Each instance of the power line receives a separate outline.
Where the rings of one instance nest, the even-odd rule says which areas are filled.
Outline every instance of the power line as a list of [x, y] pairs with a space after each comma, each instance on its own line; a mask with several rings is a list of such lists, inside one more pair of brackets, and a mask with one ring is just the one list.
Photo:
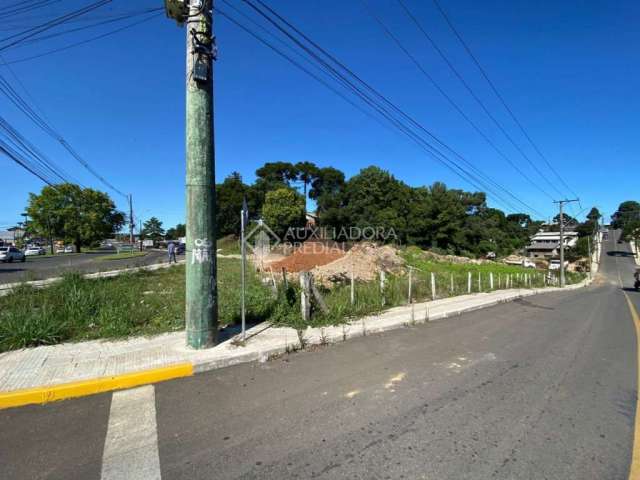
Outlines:
[[[535, 182], [508, 157], [496, 145], [447, 93], [434, 78], [409, 51], [400, 41], [397, 36], [393, 34], [387, 26], [375, 13], [370, 7], [367, 0], [361, 0], [368, 13], [381, 28], [386, 35], [393, 41], [431, 83], [446, 100], [481, 137], [505, 160], [524, 178], [532, 185], [542, 193], [546, 195], [553, 200], [553, 196], [543, 189]], [[522, 201], [510, 192], [507, 193], [519, 202]]]
[[39, 54], [30, 56], [8, 61], [4, 64], [11, 65], [33, 60], [61, 52], [99, 40], [113, 35], [128, 29], [150, 21], [159, 17], [163, 14], [155, 14], [150, 17], [143, 19], [105, 33], [61, 47], [49, 50]]
[[57, 26], [63, 24], [69, 20], [85, 14], [112, 2], [112, 0], [100, 0], [85, 7], [71, 12], [44, 23], [15, 34], [10, 35], [0, 40], [0, 44], [10, 42], [5, 45], [0, 47], [0, 52], [19, 44], [26, 40]]
[[90, 173], [111, 190], [125, 197], [125, 194], [110, 183], [91, 166], [66, 140], [62, 135], [58, 132], [29, 105], [9, 83], [1, 74], [0, 77], [0, 92], [4, 94], [23, 114], [48, 135], [60, 143], [67, 151], [76, 160], [87, 169]]
[[[459, 154], [399, 108], [358, 76], [351, 70], [321, 47], [262, 1], [258, 0], [259, 4], [267, 10], [281, 22], [298, 35], [311, 47], [306, 46], [264, 11], [249, 0], [242, 0], [250, 7], [307, 53], [336, 79], [342, 86], [350, 91], [387, 120], [403, 134], [415, 142], [430, 155], [467, 182], [478, 188], [478, 184], [484, 185], [480, 188], [501, 199], [502, 203], [509, 204], [505, 200], [475, 174], [470, 172], [415, 132], [413, 128], [425, 133], [432, 139], [459, 158], [464, 159]], [[354, 78], [357, 84], [353, 83], [348, 77]], [[318, 55], [311, 48], [317, 49]], [[328, 60], [320, 58], [320, 54]], [[362, 86], [367, 91], [362, 90]]]
[[469, 46], [462, 37], [451, 21], [446, 13], [437, 0], [433, 0], [433, 2], [441, 14], [447, 24], [464, 48], [479, 70], [484, 78], [487, 82], [494, 93], [515, 123], [516, 123], [520, 130], [537, 153], [566, 189], [576, 197], [578, 196], [568, 185], [565, 181], [559, 174], [537, 145], [532, 139], [498, 90], [495, 85], [490, 79], [487, 73], [471, 50]]

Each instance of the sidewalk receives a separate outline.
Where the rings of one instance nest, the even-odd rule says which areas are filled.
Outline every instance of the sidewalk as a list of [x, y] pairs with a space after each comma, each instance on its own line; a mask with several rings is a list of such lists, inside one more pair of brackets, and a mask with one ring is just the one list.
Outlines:
[[587, 280], [564, 288], [552, 287], [541, 289], [515, 289], [473, 294], [393, 308], [379, 314], [358, 319], [344, 325], [322, 328], [308, 328], [301, 333], [291, 328], [277, 328], [264, 323], [249, 330], [245, 344], [241, 345], [232, 338], [210, 349], [196, 351], [185, 346], [185, 331], [177, 332], [147, 338], [139, 337], [121, 341], [93, 341], [32, 348], [0, 354], [0, 409], [31, 403], [39, 403], [151, 383], [246, 362], [265, 361], [270, 357], [299, 349], [305, 346], [338, 342], [368, 334], [382, 332], [428, 321], [436, 320], [542, 293], [574, 290], [586, 286], [591, 282]]

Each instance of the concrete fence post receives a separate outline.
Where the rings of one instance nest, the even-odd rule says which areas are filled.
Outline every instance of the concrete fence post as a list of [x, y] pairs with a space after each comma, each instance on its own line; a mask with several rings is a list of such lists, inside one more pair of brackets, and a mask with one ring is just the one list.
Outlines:
[[481, 292], [482, 290], [481, 276], [481, 272], [479, 270], [478, 275], [478, 292]]
[[412, 267], [409, 267], [408, 278], [408, 304], [412, 304]]
[[472, 276], [471, 272], [468, 272], [468, 289], [468, 293], [471, 293], [471, 281], [472, 283], [471, 274]]
[[450, 275], [450, 292], [453, 297], [454, 291], [454, 277], [452, 272]]
[[299, 277], [301, 289], [301, 312], [303, 320], [307, 323], [310, 319], [311, 309], [311, 277], [310, 272], [301, 272]]
[[351, 269], [350, 276], [350, 299], [351, 305], [355, 305], [355, 284], [354, 271], [354, 267], [353, 264]]
[[381, 303], [383, 307], [385, 304], [385, 272], [384, 270], [380, 270], [380, 288], [381, 298], [382, 296]]
[[494, 281], [493, 272], [490, 272], [490, 289], [493, 290], [494, 288]]
[[431, 284], [432, 300], [435, 300], [436, 298], [436, 291], [435, 276], [434, 272], [431, 272]]

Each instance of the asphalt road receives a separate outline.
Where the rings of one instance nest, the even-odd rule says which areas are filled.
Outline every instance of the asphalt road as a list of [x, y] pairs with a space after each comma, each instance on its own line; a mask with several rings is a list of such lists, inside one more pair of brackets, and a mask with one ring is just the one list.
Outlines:
[[[627, 479], [632, 450], [636, 395], [636, 334], [620, 283], [630, 287], [634, 266], [626, 247], [611, 240], [606, 244], [601, 277], [591, 287], [572, 292], [546, 294], [436, 322], [294, 354], [260, 364], [246, 364], [152, 386], [42, 406], [33, 406], [0, 411], [0, 477], [15, 479], [88, 479], [111, 478], [219, 479], [349, 478], [360, 479]], [[640, 294], [629, 290], [630, 296], [640, 309]]]
[[148, 265], [168, 260], [166, 252], [150, 251], [145, 256], [119, 260], [98, 261], [97, 258], [116, 253], [107, 251], [99, 253], [63, 254], [49, 257], [41, 256], [27, 257], [26, 262], [0, 263], [0, 284], [32, 280], [39, 280], [59, 276], [66, 271], [75, 271], [83, 273], [89, 273]]

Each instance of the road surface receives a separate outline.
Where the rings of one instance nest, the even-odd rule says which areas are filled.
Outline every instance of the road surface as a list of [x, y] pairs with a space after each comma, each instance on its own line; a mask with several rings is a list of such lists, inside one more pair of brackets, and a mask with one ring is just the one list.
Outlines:
[[26, 262], [0, 263], [0, 284], [32, 280], [38, 280], [60, 276], [62, 272], [73, 271], [88, 273], [148, 265], [167, 261], [167, 252], [149, 251], [145, 256], [119, 260], [97, 261], [98, 258], [116, 253], [107, 251], [99, 253], [63, 254], [49, 257], [39, 256], [27, 257]]
[[[627, 479], [632, 456], [637, 385], [636, 333], [620, 282], [630, 287], [634, 265], [626, 245], [611, 240], [605, 244], [601, 277], [590, 287], [578, 291], [546, 294], [440, 321], [286, 356], [266, 363], [242, 365], [141, 388], [41, 406], [30, 406], [0, 412], [0, 477], [15, 479], [163, 478], [168, 479], [467, 479]], [[640, 309], [640, 294], [628, 290], [629, 297]]]

